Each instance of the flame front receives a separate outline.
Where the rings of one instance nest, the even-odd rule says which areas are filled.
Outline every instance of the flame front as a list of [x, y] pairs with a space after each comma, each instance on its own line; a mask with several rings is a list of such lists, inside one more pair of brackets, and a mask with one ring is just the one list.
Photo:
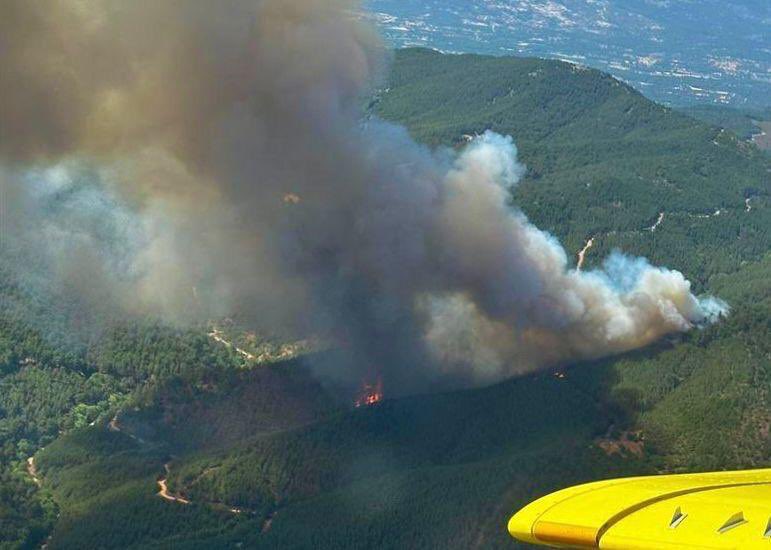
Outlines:
[[364, 406], [370, 406], [378, 403], [383, 400], [383, 394], [382, 381], [379, 377], [374, 383], [364, 383], [357, 397], [354, 402], [354, 406], [358, 408]]

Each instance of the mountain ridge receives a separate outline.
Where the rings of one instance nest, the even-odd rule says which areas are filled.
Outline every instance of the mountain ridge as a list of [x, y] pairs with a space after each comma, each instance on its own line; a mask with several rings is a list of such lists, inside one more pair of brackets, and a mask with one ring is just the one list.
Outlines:
[[[515, 508], [562, 485], [627, 474], [759, 466], [771, 461], [768, 433], [769, 328], [771, 249], [768, 158], [735, 136], [657, 105], [608, 75], [553, 61], [444, 55], [424, 50], [397, 51], [391, 77], [373, 101], [368, 112], [404, 125], [420, 141], [434, 147], [458, 147], [471, 135], [490, 129], [513, 135], [529, 171], [511, 199], [537, 224], [558, 236], [575, 257], [592, 235], [598, 241], [587, 253], [585, 269], [592, 269], [613, 246], [683, 271], [702, 290], [728, 300], [733, 312], [719, 323], [618, 357], [561, 367], [477, 389], [389, 400], [358, 409], [312, 379], [302, 357], [265, 366], [253, 366], [234, 350], [212, 338], [207, 325], [181, 330], [141, 320], [123, 320], [94, 342], [74, 347], [58, 337], [68, 320], [51, 317], [51, 331], [41, 323], [62, 306], [25, 293], [3, 278], [0, 297], [17, 305], [0, 312], [2, 373], [0, 400], [4, 491], [0, 503], [10, 519], [3, 537], [33, 547], [50, 535], [49, 548], [98, 548], [106, 543], [127, 548], [298, 547], [518, 547], [505, 532], [505, 519]], [[170, 502], [158, 496], [158, 479], [167, 479], [168, 490], [192, 503]], [[28, 457], [34, 456], [40, 490], [26, 471]], [[642, 453], [628, 451], [630, 436]]]

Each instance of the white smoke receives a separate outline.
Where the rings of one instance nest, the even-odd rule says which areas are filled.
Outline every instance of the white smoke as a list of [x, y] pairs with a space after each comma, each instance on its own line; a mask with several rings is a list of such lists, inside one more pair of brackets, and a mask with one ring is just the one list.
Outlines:
[[460, 152], [430, 151], [411, 140], [404, 129], [375, 120], [363, 124], [360, 105], [387, 58], [372, 29], [349, 15], [357, 3], [345, 0], [227, 0], [221, 3], [84, 0], [80, 2], [11, 0], [0, 5], [0, 142], [0, 190], [9, 198], [2, 211], [4, 240], [43, 260], [46, 273], [91, 297], [88, 302], [180, 320], [237, 314], [267, 328], [323, 337], [345, 350], [356, 379], [379, 370], [391, 392], [407, 391], [445, 379], [463, 383], [487, 381], [566, 360], [597, 357], [643, 346], [668, 333], [686, 331], [727, 310], [717, 299], [696, 299], [683, 275], [614, 253], [598, 272], [570, 270], [565, 252], [553, 237], [533, 226], [511, 202], [511, 190], [525, 173], [512, 139], [487, 132]]
[[[583, 272], [569, 268], [566, 253], [554, 237], [530, 224], [524, 215], [511, 206], [508, 190], [525, 171], [516, 161], [517, 152], [511, 140], [489, 132], [478, 138], [461, 154], [445, 179], [449, 200], [442, 208], [449, 249], [460, 251], [454, 262], [469, 280], [480, 280], [484, 294], [471, 294], [472, 284], [443, 295], [429, 295], [424, 302], [430, 317], [426, 337], [440, 368], [473, 364], [477, 379], [491, 380], [539, 366], [574, 359], [589, 359], [642, 347], [668, 333], [688, 331], [695, 326], [714, 321], [729, 310], [724, 302], [711, 297], [698, 299], [691, 293], [690, 284], [679, 272], [651, 266], [644, 258], [631, 258], [615, 251], [598, 271]], [[485, 254], [481, 262], [477, 254]]]

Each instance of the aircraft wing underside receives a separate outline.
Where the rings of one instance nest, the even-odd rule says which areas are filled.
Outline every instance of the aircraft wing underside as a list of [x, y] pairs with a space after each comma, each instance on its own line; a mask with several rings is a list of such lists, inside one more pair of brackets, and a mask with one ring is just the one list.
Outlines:
[[515, 538], [529, 543], [555, 547], [637, 550], [658, 550], [691, 548], [708, 549], [771, 549], [771, 469], [746, 471], [640, 477], [602, 481], [573, 487], [550, 494], [528, 505], [512, 517], [508, 525], [509, 531]]

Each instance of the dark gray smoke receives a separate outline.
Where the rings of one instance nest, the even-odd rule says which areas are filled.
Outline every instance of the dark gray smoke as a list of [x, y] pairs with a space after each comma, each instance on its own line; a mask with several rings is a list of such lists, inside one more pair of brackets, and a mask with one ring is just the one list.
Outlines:
[[561, 245], [507, 205], [510, 190], [523, 174], [512, 139], [489, 133], [479, 137], [460, 153], [432, 152], [414, 143], [403, 129], [378, 121], [363, 123], [359, 105], [385, 67], [386, 53], [373, 30], [353, 16], [359, 5], [351, 0], [165, 0], [6, 0], [0, 7], [0, 156], [5, 240], [34, 251], [56, 276], [97, 303], [181, 321], [236, 313], [260, 325], [297, 334], [320, 336], [345, 350], [359, 377], [381, 372], [390, 391], [413, 389], [442, 377], [467, 382], [487, 381], [563, 360], [596, 357], [642, 346], [670, 332], [685, 331], [722, 311], [719, 302], [695, 299], [683, 275], [616, 254], [601, 272], [571, 271]]

